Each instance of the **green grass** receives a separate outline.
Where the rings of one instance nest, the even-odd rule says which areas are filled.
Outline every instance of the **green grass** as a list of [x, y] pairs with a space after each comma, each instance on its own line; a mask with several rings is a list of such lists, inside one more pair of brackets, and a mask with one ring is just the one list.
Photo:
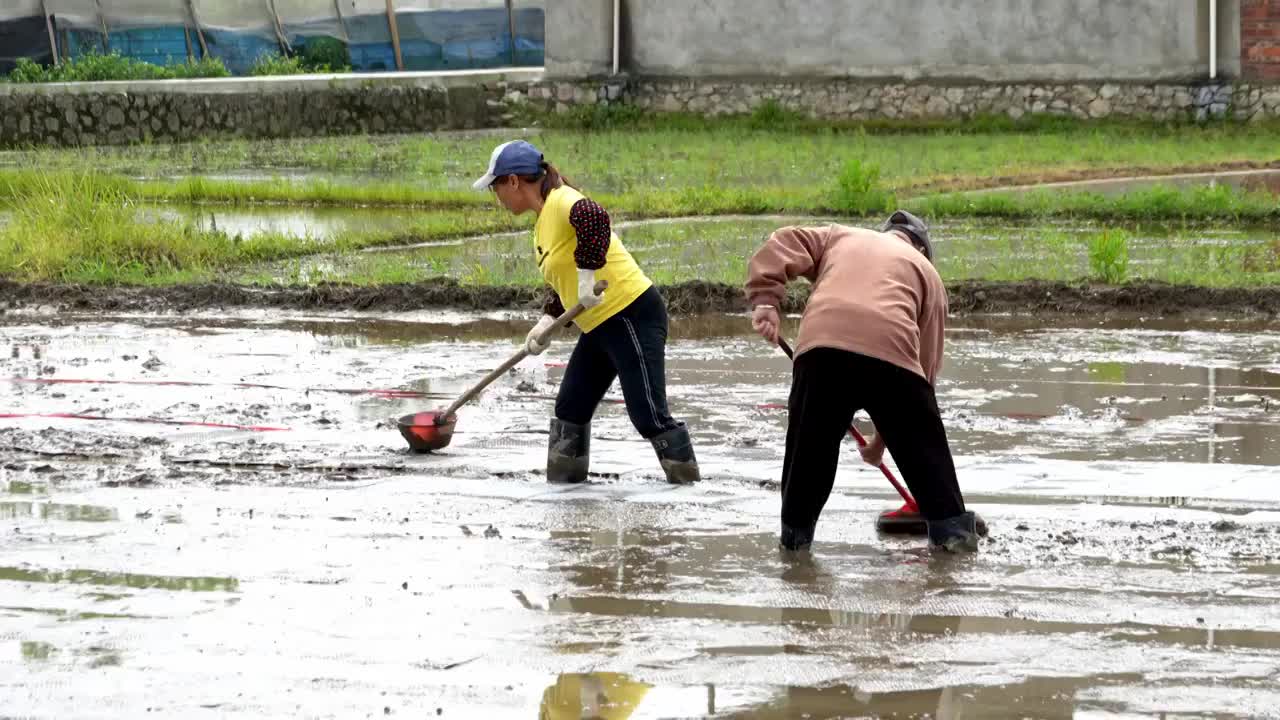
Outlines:
[[[953, 125], [925, 131], [826, 128], [803, 132], [752, 128], [747, 120], [701, 121], [703, 129], [670, 128], [670, 119], [652, 129], [619, 128], [591, 131], [546, 129], [531, 139], [578, 184], [593, 193], [639, 194], [685, 188], [763, 189], [784, 188], [800, 192], [829, 192], [850, 160], [879, 168], [884, 189], [903, 195], [927, 187], [978, 187], [1005, 180], [1012, 182], [1139, 169], [1146, 171], [1206, 167], [1229, 163], [1280, 162], [1277, 125], [1148, 126], [1128, 124], [1079, 125], [1058, 120], [1032, 129], [976, 129]], [[8, 155], [15, 163], [44, 169], [92, 167], [139, 176], [278, 169], [363, 175], [412, 183], [425, 189], [464, 190], [483, 169], [492, 147], [506, 137], [456, 134], [335, 138], [280, 141], [238, 141], [71, 150], [39, 150]]]
[[442, 208], [493, 207], [492, 196], [471, 192], [440, 190], [425, 190], [408, 183], [388, 181], [351, 185], [322, 180], [300, 182], [286, 181], [256, 181], [212, 180], [200, 177], [190, 177], [171, 183], [137, 182], [132, 187], [138, 197], [154, 202], [215, 203], [248, 205], [258, 203], [282, 203], [312, 205], [389, 206], [394, 207]]
[[1103, 195], [1098, 193], [1056, 190], [1042, 190], [1023, 193], [982, 193], [935, 195], [912, 201], [910, 206], [921, 214], [938, 217], [994, 217], [1010, 219], [1029, 219], [1059, 217], [1071, 217], [1121, 221], [1164, 220], [1213, 220], [1263, 222], [1280, 220], [1280, 201], [1270, 193], [1242, 191], [1226, 185], [1185, 189], [1163, 186], [1136, 190], [1117, 195]]
[[[1276, 281], [1274, 246], [1196, 242], [1202, 230], [1188, 223], [1266, 224], [1273, 236], [1280, 213], [1276, 197], [1221, 187], [1184, 189], [1160, 187], [1113, 196], [1060, 190], [1025, 193], [926, 193], [925, 187], [975, 186], [1073, 172], [1105, 173], [1108, 168], [1169, 168], [1233, 162], [1280, 162], [1274, 126], [1217, 124], [1201, 127], [1123, 123], [1084, 125], [1067, 120], [979, 121], [967, 125], [830, 127], [818, 125], [778, 106], [766, 106], [750, 116], [725, 120], [663, 118], [610, 110], [589, 117], [564, 119], [571, 129], [547, 129], [535, 139], [572, 179], [608, 208], [616, 220], [725, 214], [837, 216], [871, 224], [896, 203], [913, 210], [939, 227], [940, 267], [947, 278], [1152, 279], [1209, 284], [1257, 284]], [[462, 134], [259, 142], [239, 141], [7, 153], [11, 166], [0, 170], [0, 208], [14, 215], [0, 230], [0, 276], [63, 281], [164, 283], [227, 277], [351, 280], [366, 283], [448, 275], [473, 284], [536, 283], [526, 236], [431, 250], [403, 261], [386, 255], [344, 259], [361, 248], [462, 237], [529, 227], [530, 218], [513, 218], [468, 185], [501, 137]], [[754, 221], [632, 228], [623, 237], [658, 282], [703, 279], [740, 283], [747, 257], [775, 221]], [[305, 238], [272, 231], [239, 239], [180, 220], [145, 221], [136, 210], [158, 204], [176, 208], [207, 205], [352, 208], [352, 219], [332, 235]], [[321, 172], [314, 178], [242, 181], [204, 177], [203, 173], [286, 168]], [[1041, 230], [1034, 239], [1013, 230], [948, 235], [949, 227], [968, 217]], [[1172, 221], [1191, 229], [1160, 234], [1166, 242], [1153, 244], [1144, 233], [1155, 223]], [[394, 227], [379, 226], [366, 208], [402, 208]], [[1090, 237], [1063, 230], [1063, 221], [1090, 222]], [[326, 254], [325, 266], [304, 258]]]
[[1222, 229], [1195, 223], [1132, 224], [1120, 227], [1104, 222], [1047, 224], [1041, 221], [991, 224], [991, 220], [973, 219], [945, 229], [938, 244], [938, 269], [946, 280], [1018, 281], [1032, 279], [1073, 282], [1086, 280], [1111, 284], [1136, 281], [1152, 281], [1211, 287], [1264, 287], [1280, 281], [1280, 247], [1270, 226], [1244, 225]]
[[350, 55], [347, 44], [336, 38], [318, 36], [314, 36], [306, 39], [298, 53], [302, 66], [310, 72], [350, 72]]
[[1101, 282], [1114, 285], [1123, 283], [1127, 277], [1129, 269], [1129, 254], [1130, 234], [1122, 229], [1109, 229], [1095, 234], [1088, 239], [1088, 255], [1092, 278]]
[[[55, 65], [43, 66], [27, 58], [19, 58], [15, 68], [4, 79], [9, 82], [27, 84], [38, 83], [145, 80], [184, 79], [228, 77], [232, 75], [218, 57], [208, 57], [198, 60], [176, 59], [165, 65], [157, 65], [112, 52], [106, 54], [90, 53], [62, 61]], [[314, 38], [296, 55], [288, 57], [272, 52], [264, 53], [256, 59], [249, 72], [251, 76], [273, 76], [311, 73], [350, 72], [345, 46], [335, 40], [336, 45]]]
[[[147, 202], [207, 196], [199, 179], [166, 187], [95, 173], [32, 173], [24, 171], [0, 176], [0, 196], [12, 217], [0, 229], [0, 276], [28, 280], [164, 283], [268, 272], [300, 283], [319, 277], [310, 261], [281, 269], [280, 262], [320, 255], [332, 267], [321, 279], [345, 278], [361, 282], [447, 275], [472, 284], [522, 284], [538, 282], [528, 251], [530, 217], [517, 218], [483, 201], [387, 215], [388, 222], [372, 211], [341, 214], [331, 234], [299, 237], [279, 230], [242, 237], [158, 214]], [[1275, 222], [1277, 209], [1273, 198], [1240, 193], [1221, 186], [1187, 191], [1156, 189], [1115, 197], [1085, 194], [980, 195], [980, 206], [945, 207], [960, 200], [945, 195], [919, 203], [936, 225], [940, 269], [947, 278], [1024, 279], [1034, 277], [1069, 280], [1090, 277], [1113, 283], [1132, 278], [1219, 284], [1258, 284], [1276, 279], [1276, 243], [1223, 241], [1191, 221]], [[748, 256], [781, 221], [763, 218], [650, 224], [623, 230], [625, 242], [649, 273], [661, 283], [698, 279], [740, 282]], [[776, 210], [802, 215], [833, 215], [812, 198], [795, 195], [775, 208], [745, 190], [730, 195], [714, 187], [614, 198], [615, 217]], [[377, 256], [377, 266], [332, 260], [365, 248], [472, 236], [519, 230], [517, 236], [413, 252], [399, 267], [389, 256]], [[1116, 218], [1180, 219], [1183, 229], [1158, 232], [1159, 242], [1129, 234], [1144, 225]], [[1063, 211], [1074, 222], [1093, 217], [1088, 237], [1062, 231]], [[955, 229], [957, 219], [995, 215], [977, 230]], [[846, 212], [838, 215], [854, 225], [877, 222], [879, 215], [858, 217]], [[1028, 226], [1044, 230], [1037, 238], [998, 228]], [[325, 197], [314, 188], [304, 188], [312, 201]], [[247, 203], [254, 196], [231, 196]]]
[[896, 197], [882, 187], [880, 180], [880, 170], [878, 166], [866, 164], [856, 158], [848, 161], [837, 178], [837, 186], [832, 206], [844, 212], [859, 214], [892, 212], [897, 203]]
[[230, 73], [220, 59], [211, 57], [198, 60], [179, 59], [175, 62], [162, 66], [123, 56], [117, 53], [103, 54], [90, 53], [50, 66], [42, 66], [27, 58], [19, 58], [14, 70], [9, 73], [7, 80], [13, 83], [36, 83], [184, 79], [219, 77], [229, 77]]
[[17, 198], [10, 221], [0, 230], [0, 276], [26, 280], [50, 279], [74, 281], [166, 273], [208, 265], [229, 253], [227, 238], [194, 232], [188, 227], [169, 222], [138, 223], [135, 204], [116, 187], [87, 177], [50, 179], [46, 184], [25, 188]]
[[249, 76], [266, 76], [303, 74], [309, 71], [302, 67], [300, 57], [286, 57], [278, 53], [263, 53], [254, 62], [249, 71]]
[[341, 73], [350, 72], [351, 68], [346, 62], [334, 63], [336, 51], [328, 52], [323, 51], [308, 53], [304, 51], [301, 55], [285, 56], [279, 53], [265, 53], [259, 56], [249, 70], [249, 76], [281, 76], [314, 73]]
[[132, 180], [123, 176], [95, 172], [89, 175], [73, 170], [0, 169], [0, 203], [13, 203], [17, 197], [28, 190], [67, 178], [109, 187], [139, 202], [178, 203], [211, 203], [245, 205], [263, 203], [335, 206], [375, 206], [435, 208], [493, 207], [494, 201], [490, 194], [467, 191], [429, 190], [407, 182], [385, 181], [357, 184], [343, 184], [327, 180], [296, 181], [282, 180], [243, 181], [195, 176], [165, 181]]
[[300, 237], [275, 231], [243, 237], [198, 228], [192, 222], [145, 215], [128, 182], [91, 172], [51, 174], [41, 178], [25, 177], [22, 187], [9, 187], [8, 221], [0, 226], [0, 277], [22, 280], [50, 280], [95, 283], [170, 283], [212, 278], [225, 271], [251, 264], [322, 253], [344, 253], [379, 245], [413, 243], [527, 227], [527, 222], [486, 208], [425, 213], [398, 229], [352, 229], [329, 238]]
[[[798, 187], [767, 186], [752, 188], [707, 185], [656, 189], [631, 193], [592, 193], [618, 219], [744, 214], [882, 214], [899, 204], [929, 218], [982, 217], [1025, 219], [1064, 217], [1119, 220], [1187, 220], [1280, 221], [1280, 205], [1275, 196], [1262, 192], [1246, 192], [1224, 185], [1183, 189], [1161, 186], [1115, 195], [1063, 190], [937, 194], [911, 198], [898, 198], [878, 180], [878, 168], [853, 160], [828, 186]], [[433, 189], [402, 181], [371, 181], [356, 185], [328, 180], [243, 181], [195, 176], [173, 181], [141, 181], [95, 172], [82, 181], [100, 184], [139, 202], [198, 204], [210, 203], [238, 205], [273, 204], [489, 211], [502, 214], [491, 194], [463, 190]], [[14, 204], [21, 193], [62, 177], [79, 178], [83, 173], [26, 169], [0, 169], [0, 204]]]

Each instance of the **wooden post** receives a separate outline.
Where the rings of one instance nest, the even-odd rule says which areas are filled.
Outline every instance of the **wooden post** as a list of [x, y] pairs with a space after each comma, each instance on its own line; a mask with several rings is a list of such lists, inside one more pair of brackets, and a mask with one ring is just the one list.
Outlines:
[[108, 29], [104, 11], [102, 7], [102, 0], [95, 0], [97, 8], [101, 31], [103, 52], [105, 54], [109, 54], [110, 50]]
[[187, 60], [188, 64], [194, 61], [193, 49], [190, 36], [190, 31], [184, 22], [184, 39], [186, 47]]
[[510, 49], [510, 57], [509, 61], [511, 66], [516, 66], [516, 31], [514, 13], [514, 0], [506, 0], [506, 7], [508, 15], [508, 22]]
[[272, 20], [272, 26], [282, 53], [285, 57], [289, 57], [292, 53], [292, 49], [285, 34], [275, 6], [274, 0], [267, 0], [267, 8]]
[[56, 34], [53, 27], [52, 16], [49, 14], [45, 0], [41, 0], [41, 9], [45, 19], [47, 28], [54, 66], [58, 66], [60, 62]]
[[194, 0], [186, 0], [187, 8], [191, 19], [192, 25], [195, 30], [202, 54], [202, 59], [209, 57], [209, 53], [206, 42], [202, 32], [197, 12], [194, 4]]
[[404, 67], [396, 17], [395, 12], [394, 0], [386, 0], [388, 21], [396, 62], [397, 70], [403, 71]]
[[63, 56], [63, 59], [69, 62], [71, 58], [70, 53], [70, 42], [69, 29], [64, 28], [60, 31], [62, 36], [61, 48]]
[[341, 9], [341, 0], [334, 0], [334, 7], [338, 21], [339, 28], [342, 35], [342, 39], [349, 47], [350, 43], [350, 38], [345, 19]]

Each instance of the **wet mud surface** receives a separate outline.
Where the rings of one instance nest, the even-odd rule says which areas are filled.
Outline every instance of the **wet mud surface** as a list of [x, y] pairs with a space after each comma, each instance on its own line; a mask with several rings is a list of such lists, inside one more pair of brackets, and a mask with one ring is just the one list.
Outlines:
[[813, 553], [796, 558], [776, 550], [777, 492], [789, 375], [786, 357], [746, 335], [740, 316], [676, 317], [667, 370], [673, 412], [691, 425], [706, 480], [695, 488], [666, 486], [650, 447], [631, 428], [614, 387], [593, 424], [593, 483], [577, 487], [549, 487], [542, 476], [548, 413], [572, 342], [567, 335], [462, 409], [452, 445], [437, 455], [409, 455], [390, 421], [404, 413], [439, 407], [514, 351], [533, 315], [515, 311], [318, 312], [242, 309], [166, 316], [12, 310], [0, 318], [0, 644], [0, 714], [42, 718], [171, 716], [679, 718], [1274, 716], [1280, 690], [1280, 333], [1269, 320], [1092, 319], [1048, 324], [1037, 318], [974, 317], [953, 323], [939, 396], [966, 497], [992, 528], [976, 557], [935, 557], [919, 539], [877, 536], [874, 516], [901, 501], [848, 442]]
[[[223, 283], [164, 287], [96, 286], [0, 281], [0, 311], [46, 307], [57, 309], [157, 313], [224, 308], [276, 308], [298, 310], [352, 310], [397, 312], [438, 308], [453, 308], [474, 310], [531, 309], [540, 306], [542, 290], [532, 287], [465, 286], [449, 278], [418, 283], [359, 286], [324, 283], [306, 287], [250, 286]], [[959, 281], [947, 285], [953, 314], [1031, 313], [1063, 314], [1140, 312], [1160, 316], [1203, 314], [1275, 317], [1280, 314], [1280, 287], [1210, 288], [1145, 282], [1116, 286], [1040, 281], [1005, 282]], [[696, 281], [661, 287], [671, 312], [681, 314], [740, 312], [747, 308], [741, 288], [730, 284]], [[794, 285], [784, 306], [789, 311], [800, 311], [808, 295], [807, 285]]]

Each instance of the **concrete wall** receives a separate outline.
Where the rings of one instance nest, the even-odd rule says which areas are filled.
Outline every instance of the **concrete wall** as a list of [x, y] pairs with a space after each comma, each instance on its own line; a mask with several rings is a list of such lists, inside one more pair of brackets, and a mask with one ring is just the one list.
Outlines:
[[[1217, 53], [1218, 79], [1230, 79], [1241, 78], [1244, 74], [1242, 59], [1243, 36], [1242, 13], [1242, 3], [1248, 0], [1188, 0], [1195, 3], [1201, 12], [1200, 24], [1208, 28], [1208, 4], [1217, 3]], [[1207, 66], [1209, 54], [1206, 31], [1205, 38], [1205, 46], [1201, 48], [1201, 54]]]
[[561, 77], [580, 78], [601, 76], [611, 72], [613, 48], [613, 0], [548, 0], [545, 9], [545, 66], [548, 74]]
[[[689, 77], [823, 77], [979, 80], [993, 82], [1050, 80], [1071, 81], [1160, 81], [1208, 77], [1209, 2], [1219, 3], [1218, 57], [1221, 75], [1237, 76], [1240, 68], [1240, 0], [818, 0], [629, 0], [623, 2], [623, 67], [634, 76]], [[548, 74], [560, 77], [583, 77], [607, 72], [612, 37], [612, 0], [552, 0], [547, 9]]]

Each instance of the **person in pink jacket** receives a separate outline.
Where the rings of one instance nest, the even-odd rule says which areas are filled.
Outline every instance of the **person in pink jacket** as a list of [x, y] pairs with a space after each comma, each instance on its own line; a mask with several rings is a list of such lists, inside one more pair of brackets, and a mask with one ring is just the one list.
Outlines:
[[899, 210], [878, 231], [834, 224], [814, 227], [787, 227], [777, 230], [750, 260], [746, 288], [754, 329], [771, 343], [778, 344], [780, 321], [779, 310], [788, 282], [804, 276], [813, 286], [802, 318], [795, 356], [782, 480], [781, 545], [791, 551], [811, 545], [817, 521], [833, 487], [841, 442], [857, 410], [866, 409], [877, 430], [862, 454], [864, 461], [877, 466], [888, 448], [925, 518], [931, 545], [954, 552], [977, 550], [978, 532], [976, 515], [966, 510], [933, 388], [943, 357], [943, 334], [948, 305], [945, 287], [931, 261], [933, 252], [927, 226], [912, 214]]

